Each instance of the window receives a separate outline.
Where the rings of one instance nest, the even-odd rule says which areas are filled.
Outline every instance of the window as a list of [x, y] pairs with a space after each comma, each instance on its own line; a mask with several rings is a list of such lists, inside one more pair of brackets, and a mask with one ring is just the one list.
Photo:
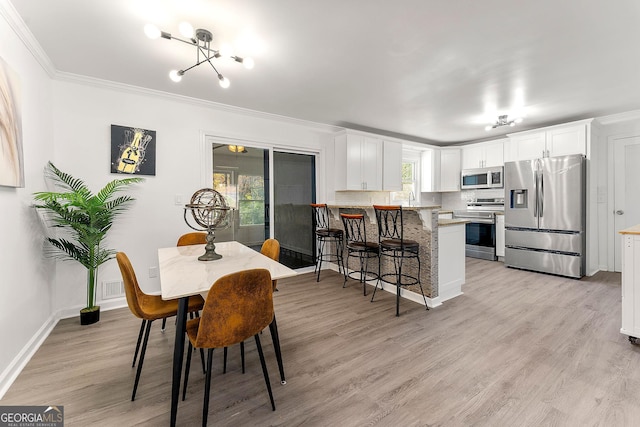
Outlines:
[[237, 175], [237, 185], [235, 182], [235, 175], [234, 171], [215, 171], [213, 175], [213, 181], [214, 189], [223, 195], [229, 207], [239, 210], [239, 226], [263, 225], [265, 212], [264, 189], [264, 180], [262, 176], [243, 175], [241, 174]]
[[391, 195], [391, 199], [393, 203], [398, 203], [404, 205], [409, 205], [417, 203], [416, 201], [417, 187], [417, 162], [413, 161], [404, 160], [402, 164], [402, 191], [393, 192]]
[[240, 226], [247, 225], [263, 225], [265, 216], [264, 185], [264, 178], [261, 176], [238, 175], [238, 206], [240, 217]]

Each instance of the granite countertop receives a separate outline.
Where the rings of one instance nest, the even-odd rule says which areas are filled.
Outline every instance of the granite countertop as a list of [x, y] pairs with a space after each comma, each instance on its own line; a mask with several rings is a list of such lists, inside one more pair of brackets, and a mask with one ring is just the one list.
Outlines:
[[619, 230], [619, 234], [627, 234], [640, 235], [640, 224], [628, 228], [620, 231]]
[[456, 225], [469, 223], [470, 221], [467, 219], [439, 219], [438, 221], [438, 225], [439, 227]]
[[[372, 209], [374, 205], [355, 205], [343, 204], [337, 205], [339, 204], [328, 204], [327, 206], [330, 208], [343, 208], [366, 209]], [[426, 209], [437, 210], [441, 209], [441, 205], [422, 205], [418, 206], [402, 206], [402, 210], [415, 210]]]

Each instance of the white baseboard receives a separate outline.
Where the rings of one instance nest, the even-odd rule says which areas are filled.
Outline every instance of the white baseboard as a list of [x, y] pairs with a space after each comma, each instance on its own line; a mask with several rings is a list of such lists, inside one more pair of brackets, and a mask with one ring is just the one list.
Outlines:
[[0, 376], [0, 399], [2, 399], [5, 394], [29, 361], [49, 335], [58, 322], [58, 317], [52, 314], [45, 322], [37, 332], [32, 337], [23, 348], [16, 356]]
[[[124, 307], [128, 306], [127, 305], [126, 297], [123, 297], [106, 300], [98, 301], [96, 305], [100, 306], [100, 311], [107, 311]], [[79, 317], [79, 312], [84, 306], [75, 307], [63, 309], [57, 312], [57, 319], [66, 319], [68, 318]]]

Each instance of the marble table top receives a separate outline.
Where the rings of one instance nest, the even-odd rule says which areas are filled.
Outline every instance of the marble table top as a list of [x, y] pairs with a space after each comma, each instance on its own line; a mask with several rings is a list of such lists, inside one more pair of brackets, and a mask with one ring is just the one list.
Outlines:
[[168, 300], [207, 292], [216, 280], [222, 276], [244, 270], [256, 268], [264, 268], [270, 271], [272, 280], [294, 276], [298, 274], [293, 270], [236, 241], [215, 243], [216, 251], [223, 258], [212, 261], [199, 261], [198, 257], [203, 254], [205, 245], [196, 245], [162, 248], [158, 249], [160, 282], [162, 298]]

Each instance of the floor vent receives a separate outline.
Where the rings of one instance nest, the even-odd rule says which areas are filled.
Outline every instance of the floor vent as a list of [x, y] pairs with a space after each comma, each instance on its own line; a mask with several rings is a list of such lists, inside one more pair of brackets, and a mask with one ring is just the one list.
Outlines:
[[109, 282], [103, 282], [102, 291], [102, 298], [103, 300], [123, 297], [125, 294], [123, 281], [111, 281]]

